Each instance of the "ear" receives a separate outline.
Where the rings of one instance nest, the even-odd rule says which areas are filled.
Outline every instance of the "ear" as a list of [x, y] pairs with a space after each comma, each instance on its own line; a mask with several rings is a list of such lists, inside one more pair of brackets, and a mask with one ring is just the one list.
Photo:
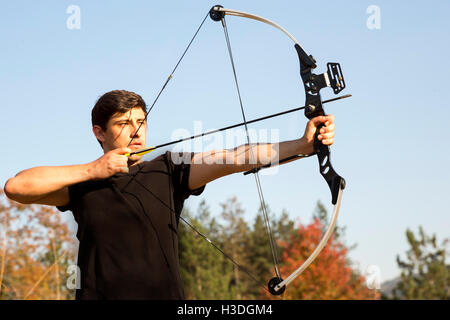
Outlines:
[[96, 137], [100, 142], [104, 143], [106, 139], [105, 138], [105, 133], [103, 129], [99, 126], [98, 125], [94, 125], [92, 129], [93, 132]]

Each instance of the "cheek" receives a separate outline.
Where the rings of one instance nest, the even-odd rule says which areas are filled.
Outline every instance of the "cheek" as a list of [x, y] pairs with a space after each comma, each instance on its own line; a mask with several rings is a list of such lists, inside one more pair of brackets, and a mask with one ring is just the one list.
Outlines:
[[146, 125], [142, 125], [138, 130], [138, 133], [141, 139], [145, 141], [147, 134], [147, 129]]
[[126, 140], [129, 136], [129, 129], [126, 127], [116, 127], [111, 129], [108, 134], [108, 138], [110, 139], [112, 143], [122, 142]]

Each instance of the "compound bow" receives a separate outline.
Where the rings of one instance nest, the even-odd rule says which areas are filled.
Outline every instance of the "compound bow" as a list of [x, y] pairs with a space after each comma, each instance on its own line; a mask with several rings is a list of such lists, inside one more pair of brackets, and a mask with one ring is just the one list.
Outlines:
[[[218, 130], [163, 144], [158, 146], [132, 152], [130, 155], [136, 154], [141, 155], [161, 147], [243, 125], [246, 130], [248, 144], [250, 142], [247, 124], [290, 112], [302, 109], [308, 119], [325, 115], [323, 104], [327, 102], [349, 97], [348, 95], [325, 101], [321, 99], [320, 90], [326, 87], [331, 87], [336, 95], [345, 88], [345, 84], [341, 68], [339, 63], [327, 63], [327, 72], [318, 75], [311, 72], [316, 68], [316, 62], [312, 55], [308, 55], [293, 36], [278, 24], [260, 16], [240, 11], [224, 8], [220, 5], [214, 5], [200, 25], [174, 68], [146, 114], [146, 118], [170, 80], [172, 79], [174, 73], [208, 16], [213, 20], [222, 23], [224, 31], [242, 113], [243, 122], [236, 125], [229, 126]], [[254, 173], [271, 248], [274, 262], [274, 268], [276, 276], [269, 280], [267, 290], [274, 295], [281, 295], [285, 290], [287, 285], [302, 273], [316, 258], [327, 243], [335, 228], [345, 184], [345, 180], [335, 172], [330, 160], [330, 148], [319, 141], [318, 135], [323, 125], [318, 126], [314, 142], [314, 153], [309, 155], [301, 154], [282, 159], [275, 163], [254, 168], [244, 174]], [[317, 155], [320, 173], [327, 183], [330, 189], [334, 208], [330, 223], [321, 240], [313, 252], [300, 267], [283, 280], [278, 265], [278, 259], [263, 196], [258, 173], [262, 169], [296, 159], [313, 155]], [[300, 62], [300, 72], [306, 96], [305, 106], [254, 120], [247, 121], [245, 116], [237, 78], [225, 19], [226, 15], [241, 17], [259, 21], [270, 25], [280, 30], [292, 40]], [[256, 280], [246, 269], [242, 267], [184, 219], [180, 218], [236, 265]], [[129, 143], [129, 146], [140, 129], [140, 125]]]

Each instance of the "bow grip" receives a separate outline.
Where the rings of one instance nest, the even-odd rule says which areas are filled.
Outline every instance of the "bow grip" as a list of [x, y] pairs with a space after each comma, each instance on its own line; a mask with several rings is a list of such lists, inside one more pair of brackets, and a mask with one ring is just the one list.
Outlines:
[[335, 205], [336, 204], [339, 192], [339, 189], [345, 189], [345, 179], [338, 175], [335, 171], [331, 163], [330, 158], [330, 150], [329, 146], [325, 145], [317, 138], [320, 133], [320, 129], [325, 126], [322, 124], [317, 127], [317, 131], [315, 135], [314, 142], [314, 148], [318, 158], [320, 174], [323, 176], [329, 186], [332, 196], [332, 204]]

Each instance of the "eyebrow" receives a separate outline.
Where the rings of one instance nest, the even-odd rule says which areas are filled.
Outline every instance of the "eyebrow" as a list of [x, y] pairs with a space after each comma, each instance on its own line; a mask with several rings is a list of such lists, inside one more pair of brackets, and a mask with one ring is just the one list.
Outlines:
[[[114, 120], [114, 123], [122, 122], [124, 121], [128, 122], [131, 120], [128, 118], [124, 118], [120, 119], [121, 118]], [[140, 118], [136, 120], [138, 121], [142, 121], [146, 120], [144, 116], [143, 118]]]

